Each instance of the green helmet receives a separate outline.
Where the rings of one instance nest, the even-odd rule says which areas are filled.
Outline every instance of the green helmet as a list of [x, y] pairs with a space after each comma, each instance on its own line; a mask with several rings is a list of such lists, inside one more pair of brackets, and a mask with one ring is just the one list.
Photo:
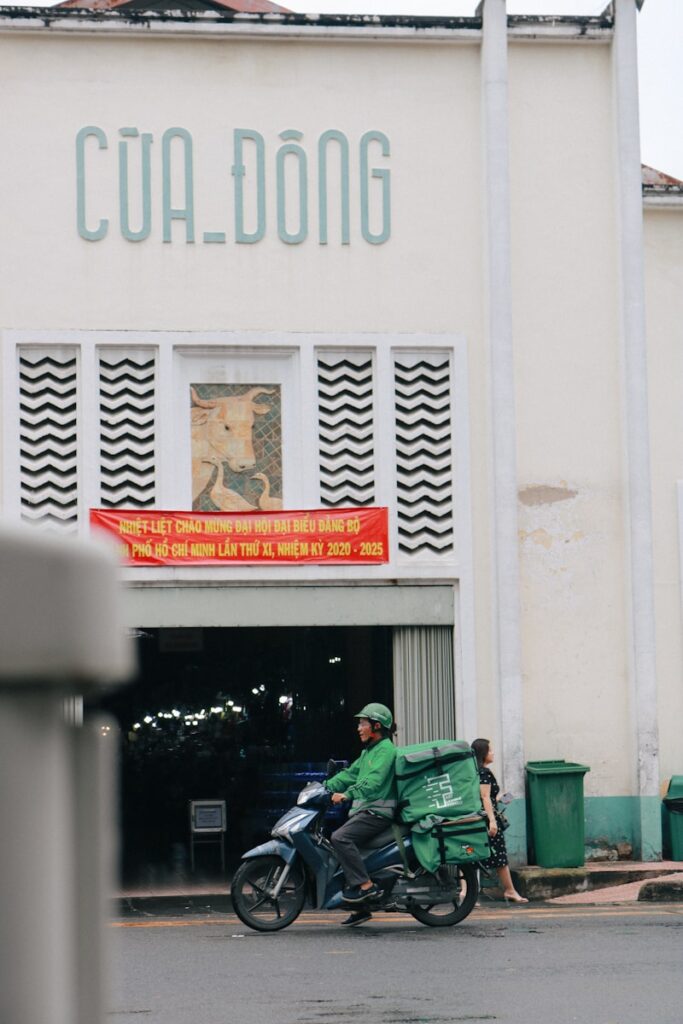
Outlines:
[[364, 706], [354, 717], [359, 718], [367, 718], [372, 721], [377, 721], [386, 728], [390, 729], [393, 723], [393, 717], [391, 712], [388, 707], [380, 703], [372, 702]]

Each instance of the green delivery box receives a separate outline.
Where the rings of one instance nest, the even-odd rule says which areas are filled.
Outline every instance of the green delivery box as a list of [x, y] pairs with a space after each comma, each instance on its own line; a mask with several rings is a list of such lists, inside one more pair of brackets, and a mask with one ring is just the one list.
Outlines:
[[430, 742], [398, 748], [396, 754], [396, 774], [399, 816], [404, 823], [412, 824], [432, 815], [450, 819], [478, 813], [481, 809], [479, 778], [475, 756], [469, 744], [464, 741], [436, 740]]
[[491, 854], [488, 839], [487, 821], [477, 813], [454, 820], [442, 820], [426, 818], [412, 826], [411, 833], [412, 844], [418, 861], [427, 871], [434, 872], [442, 865], [470, 863], [487, 860]]

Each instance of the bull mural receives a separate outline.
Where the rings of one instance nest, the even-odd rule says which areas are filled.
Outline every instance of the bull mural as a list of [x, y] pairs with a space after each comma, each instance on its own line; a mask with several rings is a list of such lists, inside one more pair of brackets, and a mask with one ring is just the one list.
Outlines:
[[[278, 385], [192, 384], [191, 388], [192, 504], [194, 510], [251, 511], [282, 508], [281, 491], [282, 484], [281, 451], [280, 390]], [[256, 401], [262, 396], [272, 396], [268, 403]]]

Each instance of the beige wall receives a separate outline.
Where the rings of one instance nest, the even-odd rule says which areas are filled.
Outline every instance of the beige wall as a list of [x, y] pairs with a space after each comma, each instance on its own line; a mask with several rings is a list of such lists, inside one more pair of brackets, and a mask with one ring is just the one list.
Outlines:
[[[475, 45], [394, 45], [187, 40], [24, 37], [0, 36], [0, 77], [13, 86], [0, 92], [3, 121], [14, 144], [4, 157], [7, 186], [0, 195], [0, 220], [18, 244], [4, 251], [0, 288], [4, 327], [50, 329], [73, 328], [378, 332], [456, 332], [467, 337], [471, 420], [472, 510], [475, 527], [477, 663], [481, 714], [487, 730], [496, 728], [491, 616], [488, 359], [483, 333], [482, 167], [479, 48]], [[267, 238], [253, 246], [232, 242], [232, 130], [237, 127], [257, 129], [267, 139]], [[138, 244], [123, 240], [118, 229], [117, 129], [128, 124], [152, 133], [152, 237]], [[328, 246], [318, 245], [315, 172], [319, 134], [330, 127], [345, 131], [351, 142], [351, 245], [342, 247], [335, 240], [336, 221]], [[372, 127], [385, 131], [391, 142], [392, 189], [392, 234], [389, 243], [373, 247], [360, 238], [356, 147], [361, 134]], [[194, 140], [197, 243], [183, 244], [183, 224], [174, 224], [172, 245], [161, 242], [161, 135], [170, 125], [188, 128]], [[277, 238], [274, 170], [280, 130], [300, 129], [309, 160], [310, 232], [304, 245], [285, 245]], [[107, 134], [109, 149], [88, 148], [88, 224], [109, 217], [109, 235], [100, 242], [86, 242], [77, 235], [75, 204], [75, 136], [82, 125], [99, 125]], [[227, 245], [202, 245], [202, 230], [227, 229]], [[32, 289], [11, 287], [11, 280], [41, 280], [39, 301]]]
[[683, 657], [681, 605], [681, 584], [677, 482], [683, 480], [683, 206], [675, 209], [646, 209], [644, 221], [651, 442], [653, 501], [655, 599], [657, 631], [657, 663], [659, 722], [661, 755], [660, 768], [662, 780], [683, 772], [683, 746], [681, 742], [681, 724], [683, 720]]
[[[479, 330], [480, 219], [476, 184], [480, 177], [477, 47], [413, 47], [213, 41], [7, 37], [0, 39], [0, 79], [8, 86], [0, 94], [3, 123], [13, 146], [3, 154], [5, 188], [0, 199], [0, 216], [8, 234], [17, 241], [1, 268], [23, 279], [38, 278], [45, 289], [38, 304], [31, 290], [5, 287], [2, 301], [5, 326], [184, 329], [445, 331], [456, 326], [471, 335]], [[313, 180], [319, 134], [330, 127], [346, 131], [352, 145], [352, 245], [317, 242], [317, 193]], [[255, 245], [236, 245], [232, 240], [232, 130], [253, 127], [266, 137], [268, 228], [266, 239]], [[153, 236], [139, 244], [123, 240], [118, 230], [117, 129], [128, 124], [152, 132]], [[188, 129], [194, 138], [197, 244], [183, 244], [181, 223], [174, 224], [174, 243], [161, 243], [161, 134], [172, 125]], [[361, 240], [358, 222], [358, 139], [371, 127], [385, 131], [391, 142], [393, 228], [390, 244], [372, 246]], [[310, 234], [304, 245], [285, 245], [277, 238], [274, 171], [279, 131], [300, 129], [309, 160]], [[90, 123], [106, 130], [109, 150], [88, 150], [90, 220], [110, 217], [108, 238], [86, 243], [76, 233], [74, 156], [76, 131]], [[229, 232], [227, 245], [202, 245], [200, 232], [223, 227]], [[433, 259], [440, 238], [443, 258]], [[423, 73], [428, 60], [429, 87]]]
[[[485, 309], [479, 51], [475, 45], [395, 45], [130, 38], [77, 37], [0, 35], [0, 106], [5, 132], [0, 222], [13, 245], [0, 248], [0, 304], [2, 328], [460, 333], [468, 342], [477, 696], [480, 734], [499, 738], [492, 609], [490, 399]], [[633, 793], [635, 764], [629, 683], [619, 351], [610, 51], [605, 45], [518, 43], [510, 47], [512, 249], [526, 758], [564, 757], [591, 765], [585, 792], [611, 796]], [[675, 753], [683, 710], [675, 480], [683, 478], [680, 325], [683, 299], [680, 216], [648, 214], [647, 243], [658, 630], [663, 772], [683, 771]], [[268, 232], [257, 246], [233, 243], [232, 129], [255, 128], [267, 139]], [[117, 129], [130, 125], [152, 132], [153, 226], [151, 237], [140, 244], [122, 240], [118, 226]], [[317, 137], [329, 127], [345, 131], [352, 144], [351, 246], [338, 245], [332, 217], [330, 245], [317, 244]], [[185, 245], [182, 225], [174, 224], [172, 245], [161, 243], [161, 135], [171, 125], [187, 128], [194, 139], [197, 243]], [[357, 139], [371, 127], [385, 132], [391, 140], [392, 204], [392, 238], [386, 245], [370, 246], [359, 237]], [[300, 129], [309, 160], [310, 238], [301, 245], [287, 246], [277, 238], [274, 173], [279, 131]], [[76, 231], [75, 136], [88, 123], [102, 127], [110, 140], [107, 151], [89, 150], [91, 220], [109, 216], [109, 236], [100, 242], [85, 242]], [[227, 230], [227, 245], [203, 245], [203, 230]]]

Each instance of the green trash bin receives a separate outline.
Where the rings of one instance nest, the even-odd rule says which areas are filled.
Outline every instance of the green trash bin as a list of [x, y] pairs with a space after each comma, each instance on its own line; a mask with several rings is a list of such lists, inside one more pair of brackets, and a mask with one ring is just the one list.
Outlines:
[[668, 828], [667, 829], [672, 861], [683, 861], [683, 776], [672, 776], [667, 793], [663, 800], [666, 811]]
[[547, 761], [531, 761], [526, 764], [532, 841], [535, 863], [545, 867], [579, 867], [585, 864], [585, 832], [584, 819], [583, 776], [591, 769], [587, 766], [560, 760]]

